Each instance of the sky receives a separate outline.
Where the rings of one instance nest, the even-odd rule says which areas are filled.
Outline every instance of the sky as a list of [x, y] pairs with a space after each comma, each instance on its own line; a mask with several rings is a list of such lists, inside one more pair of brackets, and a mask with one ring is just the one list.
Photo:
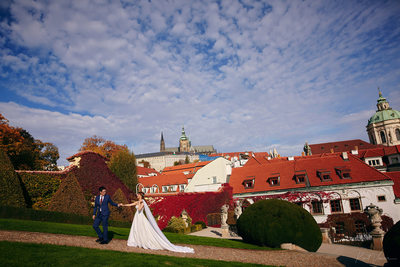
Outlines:
[[26, 129], [37, 139], [56, 144], [60, 153], [59, 165], [67, 165], [66, 158], [77, 153], [85, 138], [96, 135], [120, 144], [125, 144], [136, 154], [159, 152], [161, 131], [167, 147], [177, 146], [183, 125], [193, 145], [213, 145], [218, 152], [268, 151], [274, 148], [283, 156], [300, 155], [305, 142], [315, 143], [357, 139], [368, 141], [365, 127], [369, 118], [375, 113], [379, 87], [393, 109], [400, 110], [400, 1], [356, 1], [352, 0], [336, 1], [317, 0], [305, 1], [229, 1], [168, 1], [105, 1], [101, 0], [17, 1], [1, 0], [0, 8], [0, 112], [10, 121], [10, 125]]

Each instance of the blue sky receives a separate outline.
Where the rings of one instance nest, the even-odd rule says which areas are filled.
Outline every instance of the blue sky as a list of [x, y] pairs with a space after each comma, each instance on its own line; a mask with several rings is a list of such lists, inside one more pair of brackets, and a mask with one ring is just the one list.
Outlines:
[[220, 152], [245, 151], [268, 151], [276, 147], [281, 155], [299, 155], [305, 142], [313, 143], [355, 139], [368, 140], [365, 129], [368, 120], [375, 112], [379, 86], [393, 109], [400, 109], [400, 1], [244, 1], [83, 1], [0, 1], [0, 112], [14, 125], [27, 129], [35, 138], [54, 143], [60, 150], [60, 164], [66, 164], [65, 158], [77, 152], [84, 139], [95, 134], [120, 144], [127, 144], [136, 154], [159, 151], [160, 131], [164, 133], [166, 146], [177, 146], [182, 124], [193, 145], [213, 145]]

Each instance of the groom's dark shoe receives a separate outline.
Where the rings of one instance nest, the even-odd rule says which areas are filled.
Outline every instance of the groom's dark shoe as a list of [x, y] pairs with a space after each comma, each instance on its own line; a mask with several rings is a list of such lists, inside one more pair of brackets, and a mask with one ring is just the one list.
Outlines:
[[99, 243], [103, 241], [103, 239], [101, 238], [100, 238], [95, 241]]
[[104, 240], [103, 239], [100, 243], [100, 244], [105, 245], [103, 244], [108, 244], [108, 241]]

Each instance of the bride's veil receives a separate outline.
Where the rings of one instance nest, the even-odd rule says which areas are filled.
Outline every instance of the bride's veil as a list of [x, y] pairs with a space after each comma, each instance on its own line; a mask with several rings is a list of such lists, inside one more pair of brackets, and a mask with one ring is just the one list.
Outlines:
[[194, 252], [193, 248], [180, 246], [175, 245], [170, 242], [162, 232], [158, 226], [158, 225], [146, 202], [146, 201], [143, 200], [145, 214], [153, 229], [155, 230], [159, 237], [169, 245], [172, 251], [188, 253], [192, 253]]
[[158, 226], [158, 225], [148, 206], [146, 202], [146, 201], [143, 200], [144, 207], [145, 213], [146, 216], [148, 220], [153, 228], [162, 239], [168, 243], [170, 243], [169, 241], [162, 232]]

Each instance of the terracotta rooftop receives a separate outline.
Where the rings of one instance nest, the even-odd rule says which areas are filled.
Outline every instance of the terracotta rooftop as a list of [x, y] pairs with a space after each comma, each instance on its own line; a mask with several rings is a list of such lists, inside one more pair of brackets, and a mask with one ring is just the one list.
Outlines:
[[140, 166], [135, 167], [137, 168], [137, 175], [148, 175], [152, 173], [156, 173], [158, 176], [159, 172], [152, 168], [147, 168]]
[[344, 152], [354, 150], [358, 150], [374, 148], [383, 147], [383, 145], [374, 145], [359, 139], [355, 139], [353, 140], [348, 140], [335, 142], [312, 144], [309, 145], [311, 149], [312, 154], [318, 154], [336, 152]]
[[[247, 164], [240, 168], [233, 168], [229, 184], [233, 187], [233, 194], [261, 192], [280, 190], [287, 190], [307, 187], [307, 179], [302, 183], [296, 183], [296, 176], [300, 177], [305, 173], [310, 187], [335, 185], [342, 184], [377, 181], [384, 180], [389, 180], [391, 178], [366, 164], [358, 158], [348, 153], [348, 160], [343, 159], [341, 153], [335, 153], [333, 154], [328, 154], [299, 157], [295, 157], [289, 161], [287, 157], [268, 160], [263, 160], [258, 163], [254, 160], [250, 165]], [[279, 177], [279, 184], [273, 186], [268, 182], [271, 177]], [[254, 179], [254, 186], [247, 188], [243, 184], [245, 180], [251, 180]], [[329, 175], [330, 179], [324, 180], [321, 178], [325, 175]], [[340, 176], [346, 173], [352, 178]]]
[[392, 178], [392, 179], [394, 183], [393, 187], [394, 193], [396, 197], [396, 198], [400, 198], [400, 171], [397, 171], [393, 172], [388, 172], [385, 174]]

